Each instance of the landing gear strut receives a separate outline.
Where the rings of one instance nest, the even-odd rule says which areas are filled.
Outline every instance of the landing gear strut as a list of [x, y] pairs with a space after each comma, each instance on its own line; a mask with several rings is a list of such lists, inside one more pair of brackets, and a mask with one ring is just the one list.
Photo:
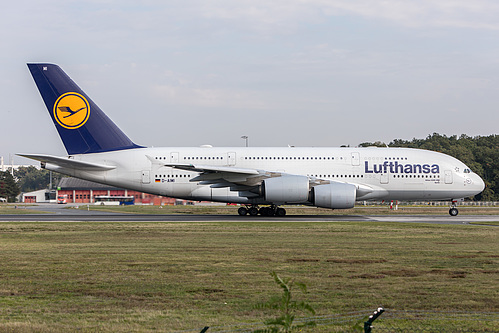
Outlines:
[[457, 216], [458, 214], [459, 213], [457, 208], [456, 207], [456, 202], [458, 202], [454, 200], [453, 199], [452, 204], [449, 210], [449, 214], [452, 216]]
[[286, 210], [283, 208], [278, 207], [274, 205], [272, 205], [268, 207], [262, 207], [258, 208], [258, 206], [252, 206], [240, 207], [238, 210], [238, 214], [241, 216], [245, 216], [249, 214], [251, 216], [256, 216], [259, 214], [263, 216], [275, 216], [282, 217], [286, 215]]

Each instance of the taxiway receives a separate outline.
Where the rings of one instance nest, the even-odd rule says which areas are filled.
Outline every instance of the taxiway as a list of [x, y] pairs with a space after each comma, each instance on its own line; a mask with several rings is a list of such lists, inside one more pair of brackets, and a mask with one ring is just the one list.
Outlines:
[[21, 209], [35, 209], [39, 211], [46, 211], [48, 214], [38, 214], [0, 215], [0, 222], [7, 222], [11, 221], [16, 222], [344, 222], [348, 221], [355, 222], [391, 222], [414, 223], [447, 224], [458, 225], [474, 223], [485, 225], [489, 222], [499, 222], [499, 215], [459, 215], [454, 217], [447, 215], [288, 215], [284, 217], [277, 217], [226, 215], [213, 215], [201, 214], [197, 215], [189, 214], [125, 214], [75, 209], [63, 209], [67, 207], [52, 204], [50, 205], [41, 205], [24, 208]]

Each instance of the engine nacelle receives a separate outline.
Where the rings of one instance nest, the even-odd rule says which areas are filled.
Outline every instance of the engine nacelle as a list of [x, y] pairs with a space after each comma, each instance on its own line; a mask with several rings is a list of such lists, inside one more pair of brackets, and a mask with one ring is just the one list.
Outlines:
[[309, 193], [309, 181], [307, 176], [289, 176], [285, 176], [266, 179], [262, 182], [262, 194], [266, 201], [278, 204], [291, 203], [303, 203], [308, 201]]
[[311, 193], [311, 201], [314, 206], [326, 208], [337, 209], [342, 209], [353, 208], [355, 204], [356, 198], [356, 188], [354, 185], [342, 183], [330, 183], [332, 184], [319, 185], [312, 188]]

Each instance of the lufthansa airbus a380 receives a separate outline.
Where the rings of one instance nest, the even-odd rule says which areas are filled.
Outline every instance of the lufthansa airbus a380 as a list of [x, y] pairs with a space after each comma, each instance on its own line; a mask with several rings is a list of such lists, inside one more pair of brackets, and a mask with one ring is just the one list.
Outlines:
[[[211, 201], [243, 204], [238, 211], [240, 215], [252, 215], [283, 216], [287, 213], [281, 205], [299, 204], [335, 209], [353, 208], [357, 200], [449, 200], [453, 201], [478, 194], [484, 189], [484, 181], [460, 161], [445, 154], [423, 150], [404, 148], [319, 148], [277, 147], [254, 148], [242, 147], [220, 148], [205, 146], [194, 148], [177, 147], [159, 148], [147, 148], [133, 143], [70, 78], [59, 66], [52, 64], [28, 64], [29, 69], [68, 153], [65, 157], [36, 154], [17, 154], [25, 157], [40, 161], [43, 168], [82, 179], [153, 194], [196, 201]], [[453, 203], [449, 211], [452, 216], [458, 215], [458, 211]]]

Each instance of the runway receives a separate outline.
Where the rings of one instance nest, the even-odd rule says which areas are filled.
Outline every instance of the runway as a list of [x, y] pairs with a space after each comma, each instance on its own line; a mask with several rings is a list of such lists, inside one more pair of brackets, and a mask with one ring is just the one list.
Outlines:
[[349, 215], [301, 215], [281, 217], [243, 217], [232, 215], [154, 215], [136, 214], [132, 215], [120, 214], [97, 214], [63, 215], [34, 214], [30, 215], [0, 215], [0, 222], [345, 222], [349, 221], [354, 222], [390, 222], [444, 224], [461, 225], [463, 224], [478, 223], [485, 225], [489, 222], [499, 222], [499, 216], [470, 215], [458, 217], [432, 216], [421, 215], [421, 216], [410, 215], [406, 216], [401, 215], [397, 216], [371, 216]]
[[344, 222], [348, 221], [355, 222], [390, 222], [444, 224], [459, 225], [474, 223], [487, 224], [487, 222], [499, 222], [499, 215], [459, 215], [455, 217], [444, 215], [288, 215], [284, 217], [277, 217], [225, 215], [212, 215], [174, 214], [162, 214], [158, 215], [146, 214], [124, 214], [73, 209], [63, 209], [63, 207], [56, 205], [40, 205], [25, 208], [28, 209], [35, 209], [39, 211], [46, 211], [48, 214], [0, 215], [0, 222], [113, 222]]

